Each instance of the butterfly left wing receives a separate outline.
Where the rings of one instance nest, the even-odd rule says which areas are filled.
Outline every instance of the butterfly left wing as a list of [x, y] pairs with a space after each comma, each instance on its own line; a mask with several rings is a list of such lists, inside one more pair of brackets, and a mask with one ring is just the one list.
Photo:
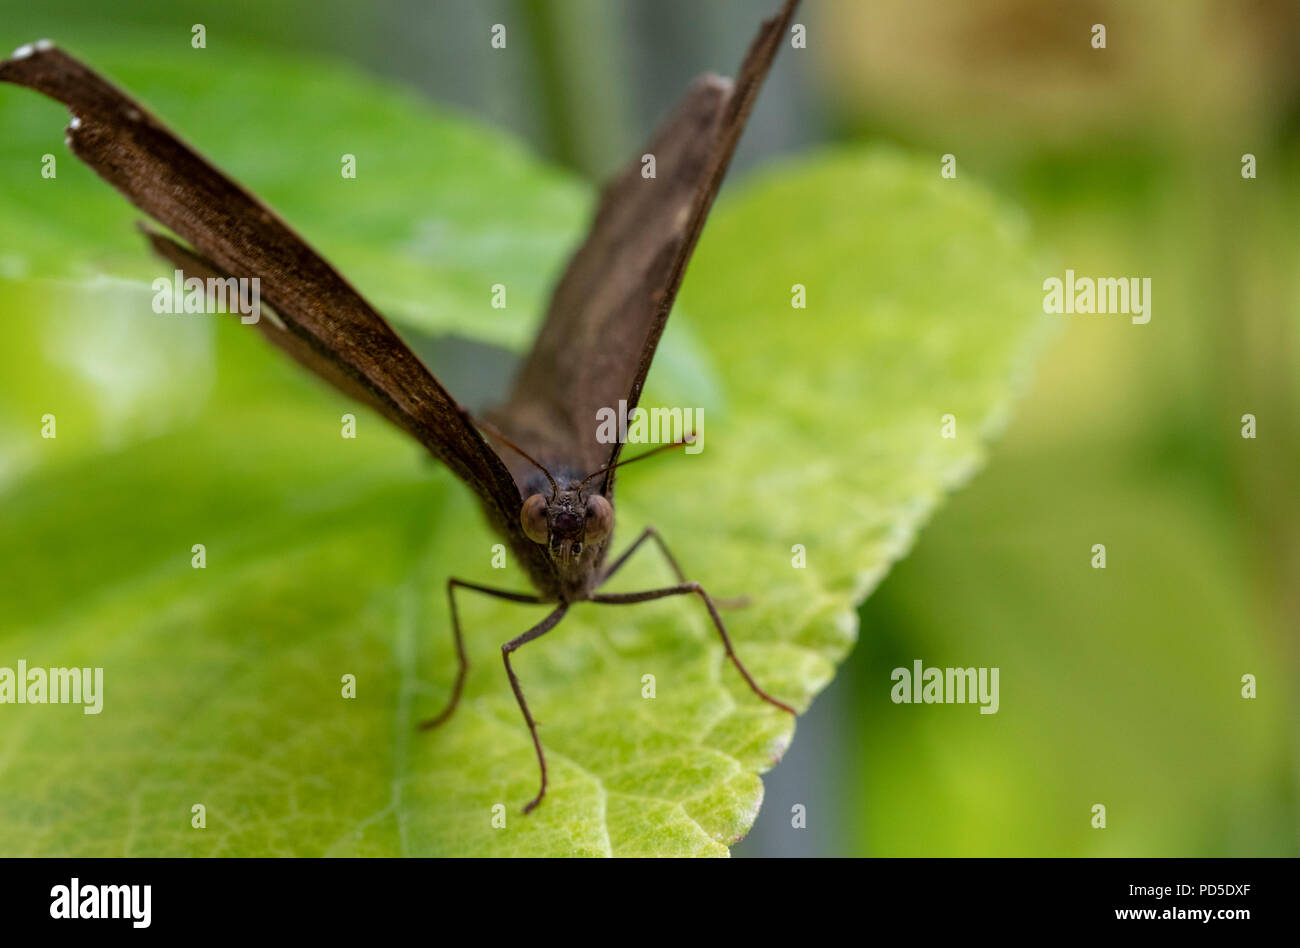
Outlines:
[[188, 273], [256, 279], [284, 328], [258, 324], [273, 342], [338, 389], [371, 405], [421, 443], [477, 493], [492, 524], [504, 534], [543, 593], [558, 589], [555, 569], [545, 551], [525, 537], [519, 522], [520, 491], [507, 467], [474, 427], [465, 412], [384, 320], [341, 275], [267, 207], [203, 159], [140, 105], [78, 60], [45, 42], [24, 48], [0, 64], [0, 79], [38, 91], [66, 105], [73, 115], [66, 138], [72, 152], [134, 204], [188, 242], [193, 251], [158, 233], [149, 235], [155, 249]]
[[[399, 426], [403, 424], [400, 416], [394, 416], [390, 406], [329, 360], [321, 357], [306, 341], [263, 312], [262, 317], [255, 324], [266, 340], [348, 397], [364, 403]], [[197, 279], [208, 285], [208, 280], [229, 280], [229, 274], [222, 272], [215, 264], [162, 233], [144, 224], [139, 224], [140, 229], [155, 254], [173, 264], [182, 274], [184, 280]]]

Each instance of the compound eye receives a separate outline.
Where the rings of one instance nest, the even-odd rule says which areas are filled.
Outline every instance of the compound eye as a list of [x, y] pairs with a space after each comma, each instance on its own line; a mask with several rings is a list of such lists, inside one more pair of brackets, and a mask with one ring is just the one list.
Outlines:
[[549, 534], [547, 515], [547, 504], [545, 496], [539, 493], [527, 498], [521, 509], [520, 520], [523, 531], [528, 538], [539, 544], [548, 544]]
[[585, 538], [590, 543], [602, 540], [612, 532], [614, 519], [613, 507], [608, 500], [601, 495], [597, 494], [589, 497], [586, 504], [585, 527]]

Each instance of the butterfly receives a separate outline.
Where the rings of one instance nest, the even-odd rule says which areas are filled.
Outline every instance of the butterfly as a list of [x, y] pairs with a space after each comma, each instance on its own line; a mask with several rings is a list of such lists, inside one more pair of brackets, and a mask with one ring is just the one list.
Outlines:
[[[0, 80], [28, 87], [65, 104], [72, 115], [65, 139], [71, 151], [124, 196], [186, 243], [141, 223], [141, 230], [154, 251], [191, 279], [257, 279], [275, 318], [256, 321], [256, 327], [273, 344], [343, 393], [368, 405], [411, 436], [475, 492], [491, 526], [506, 540], [534, 586], [534, 593], [515, 592], [450, 578], [447, 591], [458, 670], [447, 705], [421, 728], [446, 723], [459, 704], [469, 666], [454, 594], [462, 589], [514, 602], [554, 605], [546, 618], [501, 646], [505, 671], [536, 749], [541, 788], [523, 810], [531, 812], [547, 794], [547, 756], [510, 657], [554, 628], [576, 602], [627, 604], [690, 595], [702, 601], [733, 665], [758, 697], [794, 715], [795, 709], [760, 688], [737, 655], [714, 600], [699, 584], [688, 580], [655, 528], [648, 526], [622, 554], [606, 562], [613, 532], [615, 469], [689, 441], [690, 437], [620, 461], [621, 445], [597, 438], [597, 413], [623, 402], [634, 411], [680, 284], [756, 97], [792, 21], [799, 0], [786, 0], [778, 13], [762, 24], [733, 82], [709, 75], [695, 81], [643, 151], [605, 186], [588, 234], [555, 286], [541, 329], [500, 405], [476, 418], [455, 399], [382, 317], [343, 277], [271, 210], [197, 154], [138, 103], [79, 61], [45, 40], [22, 48], [0, 63]], [[600, 588], [647, 542], [658, 547], [678, 581], [672, 586], [635, 593], [601, 593]], [[643, 177], [640, 154], [656, 156], [656, 176]]]

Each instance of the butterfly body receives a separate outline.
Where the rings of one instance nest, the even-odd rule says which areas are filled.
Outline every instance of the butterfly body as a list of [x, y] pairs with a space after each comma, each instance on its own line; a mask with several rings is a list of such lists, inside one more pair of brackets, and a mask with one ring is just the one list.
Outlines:
[[[516, 649], [554, 629], [573, 603], [629, 604], [674, 596], [693, 596], [704, 602], [729, 658], [757, 696], [792, 715], [795, 709], [760, 689], [738, 658], [714, 602], [699, 584], [688, 581], [657, 532], [648, 526], [622, 554], [606, 565], [614, 524], [614, 469], [684, 442], [620, 461], [621, 444], [604, 444], [597, 436], [598, 411], [623, 403], [634, 411], [688, 262], [761, 84], [792, 21], [798, 0], [784, 0], [780, 13], [762, 24], [734, 82], [707, 75], [693, 85], [644, 150], [657, 156], [658, 176], [642, 176], [641, 154], [605, 187], [590, 231], [557, 284], [541, 329], [500, 408], [477, 420], [450, 394], [377, 311], [273, 211], [198, 155], [139, 103], [48, 41], [22, 47], [0, 65], [0, 81], [26, 86], [64, 103], [72, 114], [65, 141], [74, 154], [131, 201], [187, 243], [142, 226], [152, 249], [189, 277], [204, 279], [257, 278], [274, 317], [255, 324], [267, 339], [349, 398], [369, 406], [417, 440], [475, 493], [491, 526], [505, 538], [536, 591], [522, 594], [450, 578], [447, 589], [458, 672], [445, 710], [420, 726], [428, 728], [447, 722], [459, 701], [468, 667], [454, 591], [465, 588], [513, 602], [553, 604], [548, 617], [501, 646], [505, 670], [532, 738], [541, 771], [541, 790], [524, 810], [535, 808], [547, 790], [546, 760], [535, 723], [510, 660]], [[602, 586], [647, 541], [659, 548], [678, 582], [638, 593], [601, 593]]]

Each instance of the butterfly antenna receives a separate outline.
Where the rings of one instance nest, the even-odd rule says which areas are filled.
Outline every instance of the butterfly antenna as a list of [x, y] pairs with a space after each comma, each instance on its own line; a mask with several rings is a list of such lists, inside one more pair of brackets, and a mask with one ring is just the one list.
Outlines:
[[518, 454], [542, 472], [550, 483], [552, 488], [552, 499], [558, 494], [558, 485], [548, 470], [531, 456], [508, 439], [499, 429], [487, 422], [480, 419], [474, 419], [473, 423], [485, 431], [494, 438]]
[[585, 477], [579, 485], [579, 489], [592, 479], [605, 474], [616, 468], [645, 459], [675, 448], [694, 443], [697, 438], [693, 433], [678, 441], [660, 446], [635, 457], [626, 459], [605, 467]]

